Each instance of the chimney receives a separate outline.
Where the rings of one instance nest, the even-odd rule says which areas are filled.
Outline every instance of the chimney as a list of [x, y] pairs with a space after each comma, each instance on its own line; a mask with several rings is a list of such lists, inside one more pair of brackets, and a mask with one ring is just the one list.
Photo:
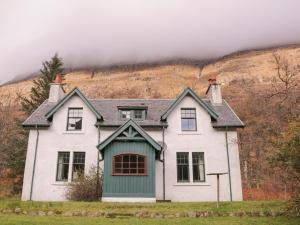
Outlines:
[[64, 96], [64, 91], [63, 87], [62, 78], [61, 74], [57, 74], [54, 81], [51, 84], [50, 82], [50, 86], [49, 97], [48, 102], [50, 102], [54, 103], [60, 101]]
[[213, 73], [208, 81], [209, 81], [209, 86], [206, 92], [206, 94], [212, 105], [215, 105], [222, 104], [222, 97], [221, 90], [221, 86], [218, 82], [217, 84], [217, 78], [215, 73]]

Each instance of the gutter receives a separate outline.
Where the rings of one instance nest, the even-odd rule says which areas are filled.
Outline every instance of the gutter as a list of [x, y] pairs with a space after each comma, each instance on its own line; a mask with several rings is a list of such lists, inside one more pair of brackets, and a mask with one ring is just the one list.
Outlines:
[[[100, 160], [100, 155], [99, 157], [100, 153], [99, 151], [96, 147], [97, 151], [97, 172], [96, 170], [97, 176], [96, 191], [97, 194], [99, 189], [100, 191], [100, 187], [99, 184], [100, 186], [99, 179], [100, 179], [99, 174], [100, 167], [99, 164], [102, 160], [103, 162], [103, 156]], [[100, 142], [100, 126], [96, 127], [98, 128], [98, 145]]]
[[34, 160], [33, 165], [32, 176], [30, 190], [30, 197], [29, 199], [31, 202], [32, 198], [33, 187], [34, 179], [35, 171], [36, 163], [36, 159], [38, 146], [39, 136], [39, 132], [37, 124], [36, 127], [35, 125], [37, 133], [35, 147]]
[[230, 196], [230, 201], [232, 201], [232, 190], [231, 175], [230, 160], [229, 153], [228, 138], [228, 128], [226, 125], [225, 132], [226, 147], [227, 155], [228, 170], [229, 180]]
[[164, 130], [165, 132], [165, 127], [163, 127], [162, 137], [163, 143], [162, 149], [163, 155], [163, 199], [165, 202], [165, 147], [164, 149], [165, 143], [165, 134]]

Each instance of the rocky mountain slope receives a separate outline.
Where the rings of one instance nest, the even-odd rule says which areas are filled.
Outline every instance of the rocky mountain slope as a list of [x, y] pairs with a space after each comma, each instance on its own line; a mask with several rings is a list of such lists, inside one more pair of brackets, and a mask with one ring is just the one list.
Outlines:
[[[146, 66], [141, 68], [121, 67], [115, 69], [92, 71], [74, 71], [69, 73], [65, 76], [66, 92], [77, 85], [89, 98], [174, 98], [184, 87], [189, 86], [195, 89], [199, 94], [204, 95], [207, 85], [207, 80], [211, 73], [217, 73], [219, 81], [226, 87], [240, 80], [246, 80], [260, 86], [269, 85], [272, 79], [276, 74], [276, 66], [273, 55], [275, 52], [293, 63], [300, 64], [300, 45], [263, 50], [249, 51], [233, 54], [206, 65], [201, 68], [195, 62], [173, 63], [157, 66]], [[18, 93], [22, 95], [28, 95], [32, 84], [32, 80], [26, 80], [15, 83], [6, 85], [0, 87], [0, 97], [3, 101], [12, 100], [14, 103]]]

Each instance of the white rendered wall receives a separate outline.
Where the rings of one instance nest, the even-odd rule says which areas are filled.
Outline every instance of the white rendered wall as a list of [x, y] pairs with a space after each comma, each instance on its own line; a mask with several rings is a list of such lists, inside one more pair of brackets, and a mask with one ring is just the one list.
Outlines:
[[[182, 101], [168, 117], [168, 127], [165, 132], [165, 140], [167, 144], [166, 157], [166, 199], [174, 201], [216, 201], [216, 176], [206, 176], [206, 183], [196, 183], [192, 181], [192, 152], [204, 152], [206, 175], [207, 173], [224, 172], [228, 172], [226, 145], [225, 132], [214, 129], [211, 125], [211, 120], [209, 115], [192, 97], [185, 97]], [[236, 131], [228, 132], [231, 172], [232, 188], [233, 200], [237, 201], [242, 200], [242, 192], [237, 144], [236, 139]], [[190, 183], [177, 183], [176, 160], [176, 152], [189, 152], [189, 160], [190, 168], [189, 172], [190, 176]], [[197, 131], [181, 131], [181, 108], [192, 108], [190, 107], [196, 108], [197, 126]], [[220, 179], [220, 199], [223, 201], [230, 201], [229, 182], [228, 175], [223, 175]]]
[[[37, 154], [35, 174], [33, 188], [32, 200], [47, 201], [52, 201], [65, 200], [65, 189], [67, 182], [57, 182], [56, 177], [57, 159], [59, 151], [67, 151], [71, 152], [70, 158], [69, 177], [69, 182], [71, 179], [71, 167], [73, 155], [73, 152], [78, 151], [86, 152], [85, 167], [86, 174], [92, 165], [96, 166], [97, 160], [97, 150], [96, 146], [98, 142], [98, 133], [97, 129], [94, 125], [96, 122], [96, 117], [82, 101], [79, 97], [74, 96], [61, 108], [54, 114], [52, 125], [46, 130], [40, 130], [39, 140]], [[29, 141], [24, 178], [24, 184], [22, 194], [22, 200], [29, 200], [30, 186], [34, 152], [36, 131], [30, 131]], [[68, 107], [83, 107], [83, 114], [82, 131], [66, 131]]]

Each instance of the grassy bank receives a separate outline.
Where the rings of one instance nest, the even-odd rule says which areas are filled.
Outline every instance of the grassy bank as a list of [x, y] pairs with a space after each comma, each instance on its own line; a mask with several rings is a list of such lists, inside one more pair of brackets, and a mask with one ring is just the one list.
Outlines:
[[[83, 225], [103, 224], [108, 225], [112, 224], [116, 225], [123, 224], [141, 224], [145, 225], [158, 224], [178, 224], [220, 225], [278, 225], [296, 225], [300, 224], [300, 218], [284, 216], [285, 215], [287, 203], [283, 201], [256, 201], [234, 202], [225, 202], [221, 203], [218, 209], [215, 203], [208, 202], [204, 203], [142, 203], [112, 203], [90, 202], [23, 202], [17, 199], [0, 199], [0, 225], [20, 224], [25, 225], [45, 225], [43, 224], [67, 225], [76, 224]], [[207, 213], [204, 216], [203, 212]]]
[[284, 212], [286, 207], [287, 203], [283, 201], [255, 201], [233, 202], [225, 202], [221, 203], [219, 208], [216, 207], [216, 203], [211, 202], [191, 203], [113, 203], [91, 202], [23, 202], [17, 199], [0, 199], [0, 209], [11, 209], [20, 208], [23, 210], [32, 211], [36, 210], [53, 211], [57, 211], [61, 212], [82, 210], [95, 211], [102, 211], [114, 213], [134, 213], [142, 211], [146, 211], [152, 213], [156, 213], [156, 212], [165, 214], [181, 212], [198, 211], [223, 212], [227, 213], [234, 212], [251, 212], [255, 211], [270, 212], [274, 211], [279, 212]]
[[132, 218], [120, 219], [94, 218], [78, 217], [74, 218], [60, 217], [35, 217], [15, 215], [14, 216], [10, 215], [0, 215], [0, 225], [16, 225], [20, 224], [25, 225], [43, 225], [56, 224], [69, 225], [73, 224], [80, 225], [97, 225], [101, 224], [110, 225], [128, 224], [132, 225], [137, 224], [149, 225], [156, 224], [166, 225], [170, 224], [179, 225], [183, 224], [196, 225], [256, 225], [298, 225], [300, 221], [296, 218], [287, 218], [283, 217], [271, 218], [255, 218], [243, 217], [245, 218], [228, 217], [222, 218], [224, 217], [196, 218], [187, 218], [165, 219], [148, 219]]

